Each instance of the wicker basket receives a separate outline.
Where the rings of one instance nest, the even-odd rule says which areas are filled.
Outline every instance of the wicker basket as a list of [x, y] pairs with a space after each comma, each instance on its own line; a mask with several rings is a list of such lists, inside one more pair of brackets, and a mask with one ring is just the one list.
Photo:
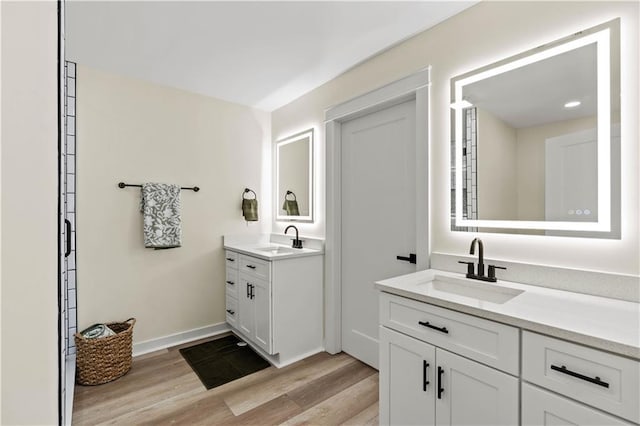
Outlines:
[[117, 334], [111, 336], [89, 339], [78, 333], [74, 334], [77, 352], [76, 359], [76, 382], [83, 385], [97, 385], [112, 381], [124, 375], [130, 370], [132, 361], [132, 339], [133, 327], [136, 321], [134, 317], [120, 323], [111, 323], [105, 324]]

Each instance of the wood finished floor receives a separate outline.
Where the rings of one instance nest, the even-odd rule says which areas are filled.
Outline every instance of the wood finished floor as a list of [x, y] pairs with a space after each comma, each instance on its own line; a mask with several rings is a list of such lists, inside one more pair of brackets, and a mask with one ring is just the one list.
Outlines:
[[339, 425], [378, 425], [378, 371], [343, 353], [332, 355], [321, 353], [281, 369], [271, 367], [208, 391], [177, 350], [200, 342], [192, 343], [134, 358], [131, 371], [117, 381], [97, 386], [76, 386], [73, 411], [73, 425], [117, 424], [128, 425], [139, 424], [158, 425], [167, 424], [190, 425]]

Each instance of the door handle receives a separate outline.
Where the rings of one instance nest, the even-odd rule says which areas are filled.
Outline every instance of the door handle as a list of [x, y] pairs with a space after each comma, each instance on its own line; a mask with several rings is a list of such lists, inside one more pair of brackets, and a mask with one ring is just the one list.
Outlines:
[[428, 376], [428, 371], [429, 363], [425, 360], [423, 360], [423, 391], [426, 392], [427, 390], [427, 385], [431, 383], [427, 380]]
[[398, 260], [407, 261], [413, 264], [416, 264], [417, 260], [417, 258], [416, 254], [412, 253], [410, 253], [408, 257], [406, 256], [396, 256], [397, 261]]
[[441, 398], [443, 391], [444, 393], [444, 389], [442, 386], [442, 376], [444, 372], [444, 370], [442, 367], [438, 366], [438, 374], [437, 385], [438, 389], [437, 396], [438, 399], [443, 399]]
[[72, 250], [72, 235], [71, 222], [67, 219], [65, 219], [65, 224], [66, 232], [65, 230], [66, 241], [65, 258], [69, 256]]
[[251, 284], [247, 282], [246, 291], [247, 289], [246, 296], [248, 298], [250, 298], [250, 290]]
[[249, 285], [251, 286], [250, 293], [250, 299], [254, 300], [254, 290], [255, 286], [252, 284]]

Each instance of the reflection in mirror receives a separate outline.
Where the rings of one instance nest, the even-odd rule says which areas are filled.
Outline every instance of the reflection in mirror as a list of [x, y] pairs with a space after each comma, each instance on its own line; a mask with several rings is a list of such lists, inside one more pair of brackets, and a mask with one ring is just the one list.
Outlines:
[[283, 221], [300, 221], [313, 222], [313, 129], [306, 131], [276, 142], [276, 198], [275, 202], [276, 214], [276, 220]]
[[548, 235], [619, 237], [619, 173], [620, 113], [619, 24], [616, 20], [455, 78], [452, 82], [453, 141], [452, 146], [452, 231], [511, 232]]

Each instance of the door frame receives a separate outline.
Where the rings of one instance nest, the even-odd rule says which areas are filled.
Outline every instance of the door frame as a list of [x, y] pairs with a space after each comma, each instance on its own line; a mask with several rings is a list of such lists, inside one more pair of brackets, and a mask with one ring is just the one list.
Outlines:
[[341, 127], [344, 122], [411, 100], [416, 100], [416, 235], [416, 251], [417, 259], [416, 270], [428, 269], [430, 264], [429, 197], [429, 100], [431, 81], [430, 76], [431, 66], [374, 90], [327, 109], [325, 115], [326, 161], [326, 228], [325, 251], [325, 350], [332, 354], [342, 351], [342, 318], [341, 314], [342, 294], [341, 269], [341, 210], [341, 187], [342, 183], [341, 168]]

